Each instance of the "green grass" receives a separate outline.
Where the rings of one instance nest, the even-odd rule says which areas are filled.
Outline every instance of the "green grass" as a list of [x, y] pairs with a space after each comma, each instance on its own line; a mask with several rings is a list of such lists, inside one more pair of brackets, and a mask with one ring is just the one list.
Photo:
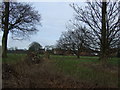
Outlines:
[[[62, 56], [58, 55], [51, 55], [51, 59], [58, 60], [79, 60], [79, 62], [93, 62], [97, 63], [101, 62], [97, 59], [99, 59], [99, 57], [93, 56], [80, 56], [80, 59], [79, 59], [75, 56], [64, 56], [60, 55]], [[119, 62], [120, 64], [120, 58], [114, 57], [112, 59], [111, 57], [108, 61], [108, 64], [114, 65], [118, 65]]]
[[9, 63], [14, 63], [18, 62], [22, 60], [24, 60], [24, 59], [26, 55], [27, 54], [9, 54], [8, 52], [7, 58], [3, 59], [2, 58], [2, 62]]
[[[91, 83], [95, 85], [96, 84], [98, 84], [100, 86], [105, 86], [112, 87], [110, 86], [116, 87], [118, 84], [118, 72], [114, 72], [112, 69], [112, 71], [107, 69], [103, 67], [99, 67], [101, 66], [99, 62], [98, 57], [91, 57], [83, 56], [79, 59], [78, 59], [74, 56], [51, 56], [51, 59], [54, 60], [55, 65], [56, 69], [57, 69], [62, 72], [66, 75], [69, 75], [75, 77], [77, 79], [82, 80], [80, 81]], [[119, 59], [117, 58], [111, 58], [108, 62], [111, 66], [112, 67], [116, 65], [118, 65], [118, 63]]]
[[120, 64], [120, 58], [114, 57], [115, 58], [111, 58], [108, 60], [109, 64], [117, 65]]
[[96, 61], [97, 61], [98, 57], [94, 57], [90, 56], [92, 57], [88, 56], [80, 56], [80, 59], [79, 59], [75, 56], [68, 56], [56, 55], [51, 55], [52, 60], [53, 59], [60, 60], [79, 60], [83, 61], [87, 60], [88, 61], [93, 61], [91, 62]]

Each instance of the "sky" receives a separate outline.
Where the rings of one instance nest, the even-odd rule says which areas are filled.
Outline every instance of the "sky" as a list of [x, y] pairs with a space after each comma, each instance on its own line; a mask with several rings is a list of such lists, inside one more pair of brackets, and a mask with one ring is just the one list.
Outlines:
[[[66, 28], [66, 24], [67, 24], [69, 20], [73, 18], [74, 10], [68, 5], [73, 3], [71, 2], [28, 2], [32, 4], [32, 5], [35, 9], [35, 10], [39, 11], [40, 15], [41, 13], [42, 21], [41, 19], [42, 28], [41, 26], [37, 26], [38, 30], [40, 31], [33, 35], [32, 34], [30, 39], [23, 40], [21, 41], [22, 40], [17, 41], [19, 40], [14, 40], [10, 38], [10, 34], [8, 40], [8, 48], [12, 47], [16, 47], [20, 49], [25, 49], [25, 48], [27, 49], [30, 43], [34, 42], [35, 41], [41, 44], [43, 47], [47, 45], [54, 45], [56, 44], [56, 40], [58, 40], [62, 32], [66, 31], [67, 30]], [[77, 2], [82, 6], [85, 3], [83, 2]], [[2, 34], [0, 31], [0, 39], [2, 38]]]

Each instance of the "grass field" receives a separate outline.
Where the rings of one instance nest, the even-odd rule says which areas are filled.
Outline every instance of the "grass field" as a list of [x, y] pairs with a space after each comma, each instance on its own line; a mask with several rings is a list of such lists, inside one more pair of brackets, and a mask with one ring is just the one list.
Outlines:
[[51, 59], [54, 60], [55, 63], [57, 68], [58, 69], [62, 72], [66, 74], [67, 75], [73, 76], [74, 77], [80, 80], [82, 80], [89, 83], [96, 84], [100, 86], [109, 86], [107, 87], [113, 86], [117, 86], [118, 84], [118, 64], [120, 61], [120, 59], [118, 58], [112, 58], [108, 60], [107, 66], [103, 66], [98, 59], [98, 57], [93, 57], [83, 56], [82, 55], [80, 59], [78, 59], [74, 56], [52, 56]]
[[116, 87], [118, 84], [118, 73], [117, 68], [119, 59], [117, 58], [113, 58], [108, 61], [108, 66], [106, 66], [106, 67], [101, 64], [100, 63], [98, 59], [98, 57], [87, 57], [83, 56], [79, 59], [75, 59], [77, 58], [73, 56], [55, 56], [51, 57], [54, 61], [57, 68], [58, 69], [65, 74], [68, 75], [72, 76], [78, 79], [83, 81], [84, 82], [90, 83], [95, 85], [95, 84], [100, 86], [109, 87], [111, 86]]
[[[78, 60], [78, 62], [92, 62], [97, 63], [101, 62], [99, 61], [97, 56], [81, 56], [79, 60], [76, 56], [64, 56], [60, 55], [62, 56], [58, 55], [51, 55], [51, 59], [58, 60]], [[120, 58], [114, 57], [112, 58], [110, 58], [107, 63], [111, 65], [118, 66], [118, 63], [120, 63]]]
[[[118, 87], [118, 63], [120, 62], [120, 58], [116, 58], [116, 57], [109, 59], [107, 64], [105, 65], [102, 64], [98, 59], [98, 57], [88, 56], [81, 56], [80, 59], [78, 59], [74, 56], [63, 56], [55, 55], [51, 55], [49, 60], [51, 64], [49, 64], [53, 66], [51, 67], [54, 67], [54, 70], [48, 68], [48, 71], [51, 72], [59, 72], [65, 75], [65, 76], [69, 76], [75, 79], [76, 80], [78, 80], [87, 84], [90, 84], [91, 86], [106, 87]], [[22, 60], [23, 61], [26, 55], [25, 54], [21, 54], [17, 55], [19, 54], [12, 55], [14, 54], [9, 54], [7, 59], [4, 59], [4, 62], [10, 63], [14, 63], [18, 62]]]
[[9, 63], [16, 63], [20, 61], [24, 60], [24, 59], [26, 55], [27, 54], [8, 54], [8, 57], [4, 59], [2, 59], [2, 62]]

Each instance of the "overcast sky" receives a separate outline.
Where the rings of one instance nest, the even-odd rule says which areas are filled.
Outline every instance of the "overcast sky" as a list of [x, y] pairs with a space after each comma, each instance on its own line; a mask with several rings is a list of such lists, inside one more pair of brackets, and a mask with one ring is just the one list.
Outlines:
[[[66, 25], [69, 20], [73, 18], [73, 13], [74, 13], [73, 9], [68, 5], [72, 2], [32, 2], [32, 4], [35, 8], [35, 10], [38, 10], [42, 17], [42, 22], [41, 20], [42, 26], [43, 27], [39, 26], [38, 25], [39, 32], [37, 32], [37, 34], [32, 35], [30, 39], [31, 40], [23, 40], [21, 41], [13, 40], [10, 38], [10, 34], [9, 37], [8, 44], [8, 48], [13, 47], [24, 48], [28, 48], [29, 44], [33, 42], [34, 41], [38, 42], [43, 46], [50, 45], [54, 45], [56, 44], [56, 40], [58, 40], [60, 36], [63, 31], [66, 31]], [[85, 3], [83, 2], [79, 2], [79, 6], [80, 4], [81, 6]], [[0, 34], [0, 40], [2, 35], [3, 34]]]

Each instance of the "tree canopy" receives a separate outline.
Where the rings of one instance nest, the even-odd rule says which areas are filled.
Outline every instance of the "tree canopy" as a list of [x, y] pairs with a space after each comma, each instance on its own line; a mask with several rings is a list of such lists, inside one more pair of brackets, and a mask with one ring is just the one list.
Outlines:
[[[11, 32], [13, 39], [22, 39], [29, 36], [30, 35], [38, 31], [36, 25], [40, 25], [41, 23], [40, 24], [41, 18], [41, 16], [38, 11], [35, 10], [32, 6], [32, 5], [26, 3], [10, 2], [9, 3], [9, 20], [8, 31]], [[2, 31], [4, 31], [5, 23], [5, 8], [4, 10], [5, 6], [5, 3], [8, 3], [6, 2], [4, 3], [2, 3], [2, 10], [3, 8], [2, 15]]]
[[35, 51], [38, 52], [41, 48], [42, 50], [42, 46], [37, 42], [33, 42], [29, 45], [29, 49], [27, 50], [31, 51]]

